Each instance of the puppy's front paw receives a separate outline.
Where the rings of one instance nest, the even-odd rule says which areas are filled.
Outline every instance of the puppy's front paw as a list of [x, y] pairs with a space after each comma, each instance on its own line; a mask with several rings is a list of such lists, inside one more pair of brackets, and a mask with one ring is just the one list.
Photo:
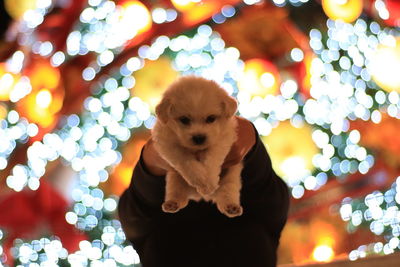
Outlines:
[[162, 205], [162, 210], [165, 212], [170, 213], [174, 213], [178, 212], [178, 211], [186, 206], [185, 204], [180, 205], [179, 203], [173, 200], [166, 200]]
[[225, 205], [222, 207], [218, 207], [221, 212], [227, 216], [231, 218], [236, 217], [242, 215], [243, 211], [243, 209], [240, 205], [232, 203], [230, 204]]
[[164, 212], [173, 213], [177, 212], [179, 210], [178, 203], [174, 201], [169, 200], [171, 201], [167, 201], [162, 204], [162, 209]]

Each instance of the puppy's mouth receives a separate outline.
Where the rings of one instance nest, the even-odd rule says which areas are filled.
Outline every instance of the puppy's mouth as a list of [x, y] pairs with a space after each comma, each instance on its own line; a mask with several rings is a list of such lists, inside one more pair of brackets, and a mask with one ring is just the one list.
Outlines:
[[185, 146], [185, 147], [193, 153], [197, 153], [199, 152], [206, 151], [208, 149], [209, 145], [210, 144], [206, 143], [199, 145], [191, 144], [191, 143]]
[[196, 160], [202, 162], [205, 160], [205, 156], [207, 152], [207, 149], [203, 149], [205, 150], [199, 150], [193, 153]]

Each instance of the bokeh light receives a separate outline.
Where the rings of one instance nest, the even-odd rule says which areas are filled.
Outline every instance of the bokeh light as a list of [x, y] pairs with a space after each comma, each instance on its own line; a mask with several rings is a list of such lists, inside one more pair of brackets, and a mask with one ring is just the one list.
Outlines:
[[10, 95], [13, 90], [19, 79], [18, 75], [9, 72], [5, 63], [0, 63], [0, 101], [6, 101], [10, 100]]
[[280, 82], [280, 76], [277, 68], [270, 62], [263, 59], [252, 59], [244, 62], [244, 70], [242, 75], [238, 81], [238, 86], [240, 90], [244, 91], [249, 93], [251, 97], [257, 96], [264, 97], [269, 94], [274, 95], [278, 93]]
[[29, 77], [29, 82], [32, 87], [32, 92], [17, 103], [17, 109], [22, 116], [39, 125], [45, 128], [54, 124], [56, 118], [55, 115], [62, 107], [64, 96], [64, 92], [61, 83], [61, 76], [59, 70], [53, 67], [46, 61], [39, 61], [32, 65], [27, 74]]
[[[135, 85], [132, 89], [132, 96], [139, 97], [143, 101], [149, 105], [151, 111], [154, 112], [155, 111], [155, 107], [161, 99], [162, 94], [169, 85], [178, 77], [179, 73], [172, 68], [171, 60], [166, 57], [162, 57], [155, 61], [148, 61], [142, 69], [135, 72], [134, 76], [135, 78]], [[164, 75], [160, 75], [161, 72]]]
[[315, 247], [315, 248], [312, 255], [313, 259], [318, 262], [327, 262], [331, 261], [334, 257], [334, 252], [332, 248], [330, 246], [326, 245], [319, 245]]
[[352, 22], [356, 20], [361, 14], [363, 9], [363, 0], [322, 0], [322, 6], [325, 12], [330, 19], [335, 20], [341, 20], [345, 22]]
[[136, 35], [147, 31], [151, 28], [152, 24], [151, 14], [148, 9], [141, 2], [137, 1], [126, 0], [121, 3], [120, 6], [122, 9], [120, 16], [120, 22], [124, 29], [129, 31], [129, 32], [133, 31], [137, 31]]
[[186, 11], [194, 7], [198, 1], [188, 0], [171, 0], [172, 3], [176, 9], [182, 11]]
[[372, 57], [369, 65], [371, 74], [373, 79], [380, 87], [389, 92], [394, 91], [400, 92], [400, 78], [397, 74], [397, 70], [400, 69], [400, 38], [390, 40], [388, 37], [389, 40], [379, 46], [376, 51]]
[[5, 0], [4, 2], [7, 12], [15, 19], [21, 19], [26, 11], [36, 9], [38, 0]]
[[313, 140], [314, 135], [311, 128], [307, 125], [303, 125], [298, 128], [294, 127], [288, 120], [280, 123], [277, 127], [272, 129], [270, 134], [261, 138], [267, 147], [269, 152], [274, 155], [272, 161], [274, 169], [280, 176], [284, 178], [291, 187], [293, 187], [300, 184], [302, 180], [311, 175], [315, 167], [313, 164], [313, 159], [318, 153], [320, 151]]

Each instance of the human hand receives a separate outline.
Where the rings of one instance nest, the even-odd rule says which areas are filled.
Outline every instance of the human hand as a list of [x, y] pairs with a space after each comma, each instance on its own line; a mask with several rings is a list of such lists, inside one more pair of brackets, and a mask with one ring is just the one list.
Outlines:
[[235, 143], [231, 147], [230, 151], [226, 157], [222, 166], [222, 170], [228, 168], [241, 162], [254, 145], [256, 141], [255, 131], [251, 123], [247, 120], [243, 118], [236, 116], [238, 124], [237, 129], [237, 139]]
[[[253, 146], [255, 143], [255, 132], [253, 127], [251, 123], [247, 120], [243, 118], [235, 116], [238, 122], [237, 131], [238, 136], [237, 140], [232, 146], [222, 165], [222, 169], [225, 169], [237, 164], [243, 160], [243, 159]], [[161, 176], [165, 175], [168, 169], [173, 169], [159, 154], [155, 149], [153, 140], [149, 139], [145, 145], [142, 154], [143, 160], [145, 165], [150, 173], [154, 175]]]
[[166, 175], [168, 169], [169, 169], [173, 168], [163, 159], [155, 148], [154, 143], [154, 141], [150, 138], [146, 143], [144, 146], [142, 153], [142, 158], [146, 167], [147, 170], [153, 175], [159, 176], [163, 176]]

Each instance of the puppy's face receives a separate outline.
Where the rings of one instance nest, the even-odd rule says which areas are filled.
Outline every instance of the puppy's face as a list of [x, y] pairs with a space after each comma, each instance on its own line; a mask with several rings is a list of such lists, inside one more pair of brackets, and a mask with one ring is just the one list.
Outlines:
[[175, 133], [178, 140], [181, 145], [193, 151], [202, 150], [219, 142], [223, 135], [228, 119], [232, 117], [236, 111], [238, 103], [214, 82], [195, 77], [187, 77], [179, 81], [169, 88], [160, 104], [156, 107], [156, 111], [158, 118], [163, 124], [171, 129]]

